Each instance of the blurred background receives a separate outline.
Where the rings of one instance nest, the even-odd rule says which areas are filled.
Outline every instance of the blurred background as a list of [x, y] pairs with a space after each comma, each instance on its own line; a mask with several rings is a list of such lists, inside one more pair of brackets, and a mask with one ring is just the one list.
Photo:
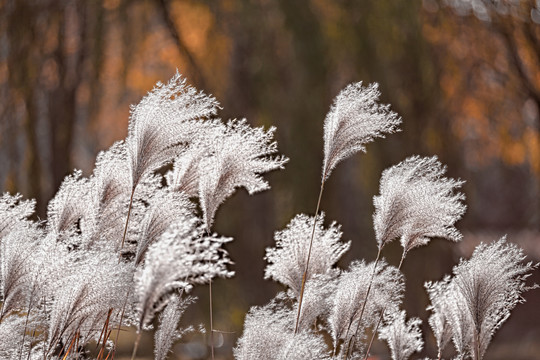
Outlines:
[[[232, 359], [232, 350], [250, 306], [264, 304], [282, 288], [263, 279], [265, 248], [273, 245], [273, 232], [282, 229], [296, 213], [314, 213], [321, 179], [323, 121], [335, 95], [346, 85], [355, 81], [378, 82], [384, 102], [403, 117], [402, 131], [370, 144], [367, 151], [340, 164], [327, 183], [322, 203], [327, 222], [342, 223], [343, 239], [352, 241], [351, 251], [339, 262], [344, 268], [354, 259], [375, 260], [376, 246], [372, 224], [372, 197], [377, 194], [381, 171], [413, 154], [436, 155], [448, 166], [448, 175], [466, 180], [467, 213], [458, 226], [466, 236], [460, 245], [439, 240], [410, 253], [404, 265], [407, 284], [405, 307], [410, 315], [427, 319], [424, 281], [441, 279], [464, 256], [469, 256], [477, 242], [495, 240], [505, 233], [536, 261], [540, 260], [540, 11], [536, 0], [359, 1], [351, 0], [104, 0], [82, 1], [58, 0], [0, 0], [0, 185], [7, 191], [38, 199], [38, 216], [44, 218], [47, 204], [64, 177], [76, 167], [90, 175], [97, 153], [126, 136], [130, 104], [135, 104], [159, 81], [167, 81], [178, 68], [196, 88], [215, 95], [222, 105], [221, 118], [247, 118], [252, 125], [276, 126], [280, 152], [291, 158], [285, 170], [268, 175], [272, 190], [250, 197], [242, 189], [219, 209], [215, 231], [236, 239], [227, 247], [235, 263], [235, 278], [214, 283], [214, 327], [218, 329], [216, 359]], [[518, 306], [494, 339], [485, 358], [494, 359], [540, 359], [540, 290], [526, 293], [527, 303]], [[209, 355], [204, 333], [197, 330], [184, 337], [175, 347], [171, 359], [206, 359]], [[195, 290], [200, 300], [189, 308], [181, 324], [208, 328], [207, 288]], [[424, 322], [425, 356], [435, 356], [434, 340], [428, 325]], [[152, 335], [146, 333], [139, 349], [140, 358], [152, 358]], [[395, 265], [400, 256], [398, 243], [383, 253]], [[129, 354], [134, 340], [124, 333], [120, 351]], [[384, 344], [375, 344], [374, 355], [389, 358]], [[538, 270], [532, 280], [540, 283]]]

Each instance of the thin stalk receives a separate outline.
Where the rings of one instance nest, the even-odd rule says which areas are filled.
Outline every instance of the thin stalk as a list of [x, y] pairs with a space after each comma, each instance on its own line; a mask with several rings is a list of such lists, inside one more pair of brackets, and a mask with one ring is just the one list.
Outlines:
[[473, 337], [473, 343], [474, 341], [473, 348], [473, 360], [480, 360], [480, 347], [479, 336], [479, 332], [475, 330]]
[[[64, 343], [61, 348], [59, 352], [59, 355], [60, 357], [63, 352], [64, 354], [64, 350], [68, 344], [68, 343]], [[70, 343], [71, 345], [71, 340], [70, 342], [68, 337], [69, 345]], [[57, 344], [59, 340], [55, 343], [55, 347], [56, 345]]]
[[209, 300], [210, 320], [210, 334], [211, 354], [212, 360], [214, 360], [214, 344], [213, 331], [214, 333], [213, 326], [213, 315], [212, 296], [212, 280], [210, 280], [209, 287]]
[[[382, 311], [377, 323], [370, 340], [369, 345], [366, 351], [364, 358], [364, 360], [367, 360], [369, 353], [370, 350], [376, 334], [377, 334], [378, 329], [383, 318], [385, 310], [386, 310], [386, 306], [384, 307]], [[398, 270], [400, 270], [404, 260], [407, 253], [405, 249], [404, 249], [398, 268]]]
[[[128, 213], [127, 215], [125, 227], [122, 239], [121, 248], [122, 249], [124, 245], [129, 223], [131, 210], [132, 208], [133, 200], [136, 187], [136, 183], [132, 189], [129, 206], [128, 207]], [[122, 310], [120, 321], [118, 326], [118, 330], [115, 341], [115, 346], [113, 350], [112, 357], [111, 359], [114, 359], [115, 352], [119, 334], [121, 329], [124, 314], [127, 301], [129, 297], [130, 291], [128, 291], [126, 295], [126, 297]]]
[[28, 311], [26, 315], [25, 324], [24, 328], [22, 341], [21, 343], [21, 347], [19, 355], [19, 360], [22, 358], [22, 354], [23, 352], [25, 339], [28, 322], [31, 309], [33, 300], [34, 291], [33, 290], [35, 289], [32, 289], [31, 295], [28, 308]]
[[[209, 286], [209, 305], [210, 327], [210, 338], [211, 356], [212, 360], [214, 360], [214, 341], [213, 334], [214, 336], [213, 321], [213, 312], [212, 291], [212, 279], [210, 279]], [[210, 234], [210, 230], [208, 227], [205, 232], [205, 233], [208, 237]], [[202, 237], [204, 235], [201, 235], [201, 239]]]
[[[305, 269], [303, 274], [302, 281], [301, 290], [299, 300], [298, 311], [296, 321], [294, 334], [296, 335], [298, 331], [299, 322], [300, 318], [302, 304], [305, 287], [306, 279], [308, 271], [311, 254], [316, 224], [322, 196], [325, 182], [324, 179], [321, 183], [320, 191], [317, 203], [315, 214], [310, 241], [310, 243], [307, 257]], [[323, 175], [323, 179], [326, 177]]]
[[[46, 314], [46, 298], [44, 295], [43, 300], [43, 313]], [[48, 354], [48, 350], [47, 352], [43, 351], [43, 359], [46, 360], [46, 355]], [[31, 347], [30, 347], [27, 360], [29, 360], [30, 359]]]
[[122, 311], [119, 324], [117, 329], [118, 329], [115, 340], [115, 345], [112, 352], [112, 360], [114, 359], [116, 348], [117, 343], [118, 345], [118, 339], [121, 329], [123, 319], [127, 302], [129, 297], [130, 291], [128, 291], [122, 310]]
[[133, 351], [132, 355], [131, 360], [134, 360], [135, 358], [139, 343], [141, 338], [142, 332], [138, 331], [137, 333], [137, 337], [135, 342]]
[[[31, 359], [30, 358], [30, 356], [32, 348], [32, 343], [30, 343], [29, 350], [27, 356], [27, 360]], [[32, 337], [31, 335], [32, 339], [35, 335], [36, 330], [34, 328], [32, 331]]]
[[[96, 345], [96, 349], [99, 347], [101, 342], [102, 336], [107, 334], [107, 331], [110, 317], [112, 313], [113, 309], [111, 308], [110, 308], [105, 322], [101, 332], [100, 335], [100, 336]], [[103, 346], [105, 346], [105, 339], [104, 337]]]
[[66, 360], [72, 348], [75, 343], [76, 338], [77, 340], [78, 334], [78, 330], [74, 335], [74, 336], [66, 353], [62, 360]]
[[75, 360], [77, 360], [79, 356], [79, 351], [78, 353], [79, 345], [80, 335], [80, 331], [79, 329], [77, 339], [75, 345]]
[[[345, 357], [345, 360], [347, 360], [351, 349], [352, 339], [356, 337], [360, 328], [361, 322], [365, 308], [370, 292], [374, 277], [380, 257], [382, 249], [383, 248], [379, 247], [378, 251], [373, 270], [371, 276], [368, 287], [362, 306], [357, 326], [354, 334], [349, 340]], [[347, 333], [345, 338], [347, 338], [350, 327], [352, 323], [352, 318], [349, 324], [349, 328], [347, 329]]]
[[125, 227], [122, 239], [121, 248], [122, 249], [123, 248], [127, 232], [132, 206], [134, 195], [135, 190], [135, 186], [134, 186], [131, 193], [129, 206], [128, 208], [128, 212]]
[[[105, 346], [106, 345], [102, 346], [98, 355], [97, 360], [101, 360], [103, 358], [105, 351]], [[112, 329], [109, 329], [105, 339], [107, 339], [109, 338], [111, 333], [112, 333]], [[108, 353], [110, 354], [110, 350]]]
[[339, 338], [336, 344], [333, 349], [332, 355], [332, 359], [334, 359], [336, 355], [337, 349], [339, 345]]

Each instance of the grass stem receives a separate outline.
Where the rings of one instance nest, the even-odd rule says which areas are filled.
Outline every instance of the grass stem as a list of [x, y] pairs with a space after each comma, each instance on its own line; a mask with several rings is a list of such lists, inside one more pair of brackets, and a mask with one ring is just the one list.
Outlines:
[[117, 329], [118, 329], [115, 340], [115, 345], [112, 352], [112, 356], [111, 359], [113, 360], [115, 355], [116, 349], [118, 342], [118, 338], [120, 333], [125, 310], [130, 293], [130, 291], [127, 292], [125, 300], [122, 310], [119, 324]]
[[[363, 360], [367, 360], [369, 355], [369, 352], [373, 343], [375, 337], [384, 315], [385, 309], [386, 311], [386, 306], [385, 306], [382, 311], [379, 317], [378, 321], [370, 339], [370, 341]], [[400, 270], [402, 266], [404, 260], [407, 253], [405, 249], [404, 249], [398, 268], [398, 270]]]
[[[301, 290], [299, 298], [298, 311], [296, 321], [294, 334], [298, 333], [298, 328], [300, 319], [303, 297], [305, 289], [305, 285], [307, 278], [307, 276], [312, 249], [314, 234], [316, 226], [318, 214], [320, 206], [322, 195], [323, 194], [325, 181], [324, 180], [321, 183], [320, 191], [317, 203], [313, 224], [308, 253], [307, 257], [306, 264], [302, 279]], [[326, 177], [323, 174], [323, 179]]]
[[141, 337], [142, 333], [141, 331], [137, 331], [137, 337], [134, 346], [132, 355], [131, 360], [134, 360], [136, 355], [139, 344]]
[[[356, 338], [361, 325], [361, 322], [365, 308], [369, 295], [380, 257], [382, 248], [379, 247], [377, 255], [369, 284], [363, 302], [357, 326], [354, 335], [350, 338], [348, 342], [347, 349], [345, 357], [345, 360], [347, 360], [351, 349], [351, 344], [353, 344], [352, 340]], [[350, 320], [349, 327], [350, 329], [353, 319]], [[347, 338], [349, 330], [348, 328], [345, 338]]]
[[62, 360], [66, 360], [72, 348], [75, 343], [75, 342], [78, 337], [79, 331], [77, 331], [74, 335], [71, 341], [66, 353], [62, 359]]
[[210, 338], [211, 352], [211, 356], [212, 360], [214, 360], [214, 342], [213, 331], [214, 333], [213, 324], [213, 316], [212, 295], [212, 280], [210, 280], [209, 285], [209, 300], [210, 320]]
[[124, 231], [121, 244], [121, 249], [123, 248], [127, 232], [132, 206], [135, 190], [135, 186], [134, 186], [131, 193], [130, 200], [126, 222]]

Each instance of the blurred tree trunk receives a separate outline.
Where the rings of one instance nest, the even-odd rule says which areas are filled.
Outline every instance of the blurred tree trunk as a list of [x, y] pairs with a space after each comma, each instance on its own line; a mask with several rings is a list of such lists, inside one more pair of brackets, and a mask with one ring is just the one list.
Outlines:
[[[24, 1], [16, 1], [7, 9], [8, 17], [7, 35], [10, 47], [7, 61], [10, 86], [13, 90], [12, 99], [15, 103], [18, 97], [24, 104], [23, 126], [26, 143], [24, 166], [27, 177], [27, 189], [20, 189], [18, 184], [14, 184], [17, 191], [23, 191], [26, 197], [33, 198], [40, 198], [41, 190], [42, 169], [40, 165], [37, 126], [38, 111], [36, 101], [35, 90], [40, 70], [40, 66], [37, 60], [41, 54], [38, 49], [35, 25], [36, 15], [36, 8]], [[40, 214], [44, 214], [44, 207], [40, 206]], [[28, 20], [24, 22], [20, 19]]]
[[57, 33], [58, 45], [52, 56], [58, 68], [58, 86], [52, 89], [48, 95], [49, 122], [51, 138], [50, 144], [51, 150], [50, 166], [52, 174], [52, 188], [56, 190], [66, 175], [72, 171], [71, 151], [74, 134], [74, 127], [77, 117], [77, 90], [80, 84], [83, 71], [84, 50], [86, 29], [85, 8], [84, 3], [79, 3], [71, 7], [61, 8], [57, 11], [58, 27]]
[[[22, 1], [11, 2], [6, 6], [7, 32], [9, 47], [7, 61], [12, 101], [19, 99], [24, 105], [24, 114], [22, 120], [24, 135], [24, 168], [21, 172], [27, 181], [16, 183], [13, 190], [22, 192], [26, 197], [38, 199], [37, 215], [44, 219], [48, 200], [58, 188], [66, 175], [72, 171], [73, 144], [77, 120], [87, 115], [90, 119], [97, 115], [98, 103], [94, 99], [99, 91], [99, 74], [102, 62], [102, 53], [100, 49], [102, 40], [103, 16], [101, 4], [94, 4], [66, 0], [53, 3]], [[85, 80], [87, 54], [85, 49], [89, 46], [96, 51], [89, 66], [96, 71], [91, 72], [89, 111], [82, 115], [77, 95], [81, 83]], [[87, 21], [89, 15], [95, 20], [91, 28]], [[89, 36], [97, 35], [96, 39], [89, 40]]]

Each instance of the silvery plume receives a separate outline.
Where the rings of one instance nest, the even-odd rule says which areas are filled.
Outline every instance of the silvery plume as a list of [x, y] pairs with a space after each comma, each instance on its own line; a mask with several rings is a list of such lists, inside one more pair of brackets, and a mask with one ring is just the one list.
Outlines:
[[0, 199], [0, 240], [11, 231], [13, 227], [21, 225], [22, 222], [29, 226], [30, 221], [27, 219], [34, 213], [36, 204], [35, 200], [24, 200], [21, 194], [11, 195], [5, 192]]
[[361, 82], [348, 85], [335, 99], [333, 104], [324, 121], [324, 157], [322, 183], [326, 180], [339, 162], [359, 151], [365, 151], [365, 145], [379, 137], [384, 137], [385, 133], [392, 133], [398, 131], [398, 126], [401, 122], [401, 118], [395, 113], [389, 110], [389, 105], [382, 105], [378, 103], [380, 94], [377, 84], [371, 84], [364, 88]]
[[470, 355], [470, 339], [472, 338], [473, 330], [472, 323], [467, 312], [463, 311], [466, 307], [465, 299], [450, 276], [445, 276], [444, 279], [438, 282], [427, 282], [425, 286], [430, 299], [430, 304], [427, 309], [432, 313], [428, 320], [430, 326], [435, 337], [438, 350], [438, 358], [441, 358], [443, 352], [451, 339], [457, 354], [457, 359], [464, 359]]
[[161, 314], [159, 318], [159, 326], [154, 336], [155, 343], [154, 352], [156, 360], [163, 360], [167, 358], [167, 356], [171, 349], [173, 344], [176, 340], [180, 339], [184, 332], [178, 329], [178, 324], [182, 315], [190, 304], [196, 300], [190, 296], [181, 299], [181, 294], [174, 294]]
[[199, 197], [204, 216], [204, 224], [209, 230], [213, 223], [215, 213], [222, 202], [234, 193], [236, 188], [243, 187], [251, 194], [268, 189], [269, 185], [261, 175], [267, 172], [282, 168], [288, 160], [286, 157], [273, 155], [277, 152], [277, 143], [273, 141], [275, 127], [265, 130], [261, 127], [253, 128], [244, 120], [233, 120], [228, 122], [221, 135], [217, 135], [213, 142], [210, 156], [205, 159], [199, 170], [203, 172], [199, 177]]
[[462, 185], [464, 181], [443, 177], [447, 169], [434, 157], [423, 157], [413, 156], [396, 165], [391, 167], [383, 172], [380, 182], [380, 195], [374, 197], [375, 212], [373, 216], [374, 227], [379, 250], [392, 240], [399, 238], [403, 249], [403, 257], [410, 249], [427, 244], [434, 237], [439, 237], [454, 241], [460, 241], [463, 235], [453, 226], [464, 214], [466, 207], [462, 201], [465, 197], [462, 193], [455, 191]]
[[[454, 276], [453, 281], [458, 292], [463, 296], [465, 308], [460, 310], [467, 314], [473, 330], [472, 336], [469, 340], [469, 346], [474, 360], [482, 359], [495, 332], [509, 317], [512, 309], [519, 303], [523, 303], [522, 293], [531, 288], [526, 286], [525, 280], [537, 266], [530, 262], [524, 264], [525, 256], [522, 250], [515, 245], [507, 242], [505, 236], [499, 240], [490, 244], [479, 244], [473, 253], [471, 259], [462, 261], [453, 270]], [[451, 323], [451, 327], [455, 327], [455, 323]]]
[[198, 222], [197, 218], [178, 218], [161, 237], [149, 247], [145, 259], [144, 267], [135, 274], [135, 292], [137, 312], [137, 326], [139, 330], [143, 328], [151, 322], [156, 314], [166, 305], [175, 291], [188, 291], [196, 284], [206, 284], [215, 277], [230, 277], [233, 273], [227, 270], [227, 265], [231, 263], [227, 254], [221, 245], [233, 239], [209, 235], [205, 235], [205, 229]]
[[407, 360], [415, 352], [421, 351], [423, 347], [422, 333], [420, 327], [422, 321], [416, 317], [405, 321], [406, 315], [405, 311], [398, 311], [388, 316], [385, 321], [385, 325], [379, 329], [379, 338], [386, 341], [390, 349], [392, 360]]
[[[390, 266], [383, 260], [375, 264], [374, 262], [367, 264], [363, 261], [355, 261], [350, 265], [348, 270], [342, 272], [337, 281], [337, 288], [332, 297], [333, 305], [328, 321], [330, 333], [334, 343], [334, 348], [337, 349], [339, 343], [342, 342], [340, 353], [344, 355], [350, 346], [352, 351], [361, 351], [365, 330], [370, 326], [374, 326], [377, 321], [384, 311], [391, 311], [397, 309], [401, 303], [405, 288], [404, 277], [396, 267]], [[367, 297], [368, 288], [370, 288], [370, 298]]]
[[320, 334], [307, 330], [294, 334], [294, 312], [287, 308], [273, 302], [263, 307], [255, 307], [250, 310], [245, 319], [243, 332], [234, 351], [235, 360], [244, 360], [275, 359], [282, 360], [329, 360], [330, 358], [324, 339]]
[[314, 236], [313, 241], [312, 258], [306, 279], [306, 281], [310, 279], [316, 274], [328, 274], [334, 265], [350, 247], [350, 242], [341, 242], [341, 233], [339, 225], [332, 223], [326, 230], [323, 225], [324, 213], [316, 218], [301, 214], [294, 217], [284, 230], [276, 232], [274, 237], [276, 244], [274, 248], [267, 248], [265, 258], [268, 264], [265, 270], [265, 280], [270, 278], [287, 286], [298, 296], [300, 293], [310, 240], [315, 220]]
[[131, 185], [133, 191], [144, 175], [154, 171], [173, 160], [193, 138], [197, 136], [199, 128], [202, 124], [201, 120], [216, 114], [219, 105], [215, 98], [204, 94], [187, 85], [185, 81], [178, 72], [167, 84], [158, 83], [154, 89], [140, 101], [138, 105], [132, 108], [126, 141], [126, 145], [131, 175]]

